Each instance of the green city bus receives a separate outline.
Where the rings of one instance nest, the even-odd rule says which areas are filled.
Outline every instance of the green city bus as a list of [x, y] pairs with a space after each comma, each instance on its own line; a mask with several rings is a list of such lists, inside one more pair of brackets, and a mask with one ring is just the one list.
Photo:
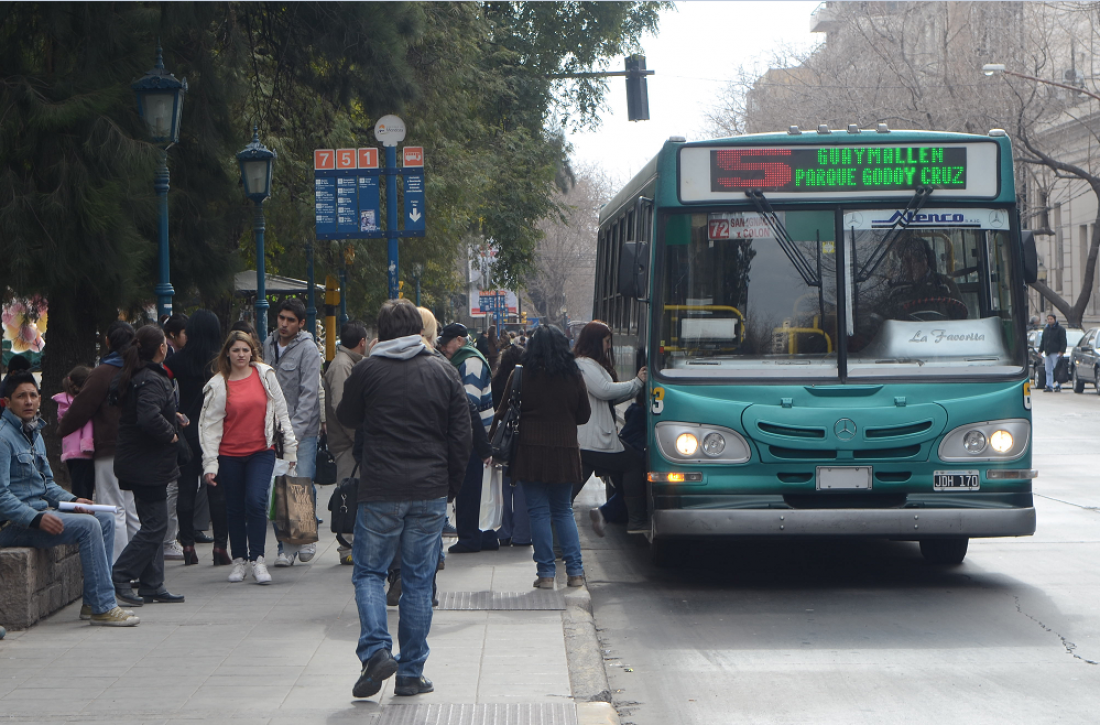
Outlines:
[[1033, 237], [1019, 228], [1010, 140], [1001, 129], [982, 135], [892, 130], [881, 124], [876, 130], [819, 128], [688, 143], [677, 136], [600, 211], [594, 317], [611, 325], [620, 380], [648, 365], [648, 497], [651, 514], [649, 538], [656, 562], [672, 563], [691, 539], [715, 537], [869, 537], [918, 542], [925, 560], [945, 565], [963, 561], [970, 538], [1032, 535], [1036, 524], [1032, 495], [1030, 390], [1027, 364], [1025, 283], [1036, 280], [1037, 264]]

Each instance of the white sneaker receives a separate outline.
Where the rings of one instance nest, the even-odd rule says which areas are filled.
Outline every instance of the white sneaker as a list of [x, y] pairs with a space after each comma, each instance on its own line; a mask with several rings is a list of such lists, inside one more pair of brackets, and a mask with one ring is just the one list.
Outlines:
[[279, 552], [273, 566], [282, 568], [285, 567], [289, 567], [293, 565], [295, 556], [297, 555], [297, 552], [288, 555], [284, 552]]
[[227, 581], [234, 583], [238, 583], [243, 581], [249, 566], [248, 562], [243, 558], [237, 558], [232, 561], [232, 567]]
[[183, 560], [184, 556], [183, 551], [179, 543], [174, 540], [163, 545], [163, 556], [164, 560]]
[[298, 559], [303, 563], [307, 563], [313, 559], [316, 553], [317, 545], [316, 543], [310, 543], [302, 546], [297, 553], [298, 555]]
[[263, 556], [259, 556], [256, 560], [252, 562], [251, 567], [253, 577], [257, 584], [265, 585], [271, 583], [272, 578], [266, 566]]

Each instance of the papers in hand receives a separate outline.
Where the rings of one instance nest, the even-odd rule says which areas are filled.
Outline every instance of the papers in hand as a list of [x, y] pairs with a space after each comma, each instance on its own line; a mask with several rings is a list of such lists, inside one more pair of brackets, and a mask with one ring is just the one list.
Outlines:
[[102, 512], [117, 513], [119, 509], [115, 506], [95, 504], [82, 504], [74, 502], [58, 502], [58, 511], [73, 511], [78, 508], [95, 512]]

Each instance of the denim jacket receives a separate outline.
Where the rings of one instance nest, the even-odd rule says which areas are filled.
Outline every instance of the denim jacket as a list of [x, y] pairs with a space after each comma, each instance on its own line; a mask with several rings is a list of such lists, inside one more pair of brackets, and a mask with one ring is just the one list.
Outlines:
[[40, 433], [45, 424], [41, 419], [35, 421], [33, 431], [29, 436], [24, 433], [22, 420], [6, 407], [0, 417], [0, 526], [9, 523], [26, 528], [30, 526], [37, 515], [61, 501], [73, 501], [76, 497], [55, 483], [48, 461], [44, 442]]

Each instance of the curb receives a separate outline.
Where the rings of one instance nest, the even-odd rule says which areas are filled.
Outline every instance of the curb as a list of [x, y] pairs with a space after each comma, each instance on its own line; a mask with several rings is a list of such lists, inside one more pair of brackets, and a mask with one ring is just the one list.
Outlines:
[[617, 713], [611, 704], [611, 695], [592, 612], [591, 596], [586, 585], [575, 592], [565, 594], [566, 609], [561, 613], [570, 681], [580, 725], [619, 725], [619, 719]]

